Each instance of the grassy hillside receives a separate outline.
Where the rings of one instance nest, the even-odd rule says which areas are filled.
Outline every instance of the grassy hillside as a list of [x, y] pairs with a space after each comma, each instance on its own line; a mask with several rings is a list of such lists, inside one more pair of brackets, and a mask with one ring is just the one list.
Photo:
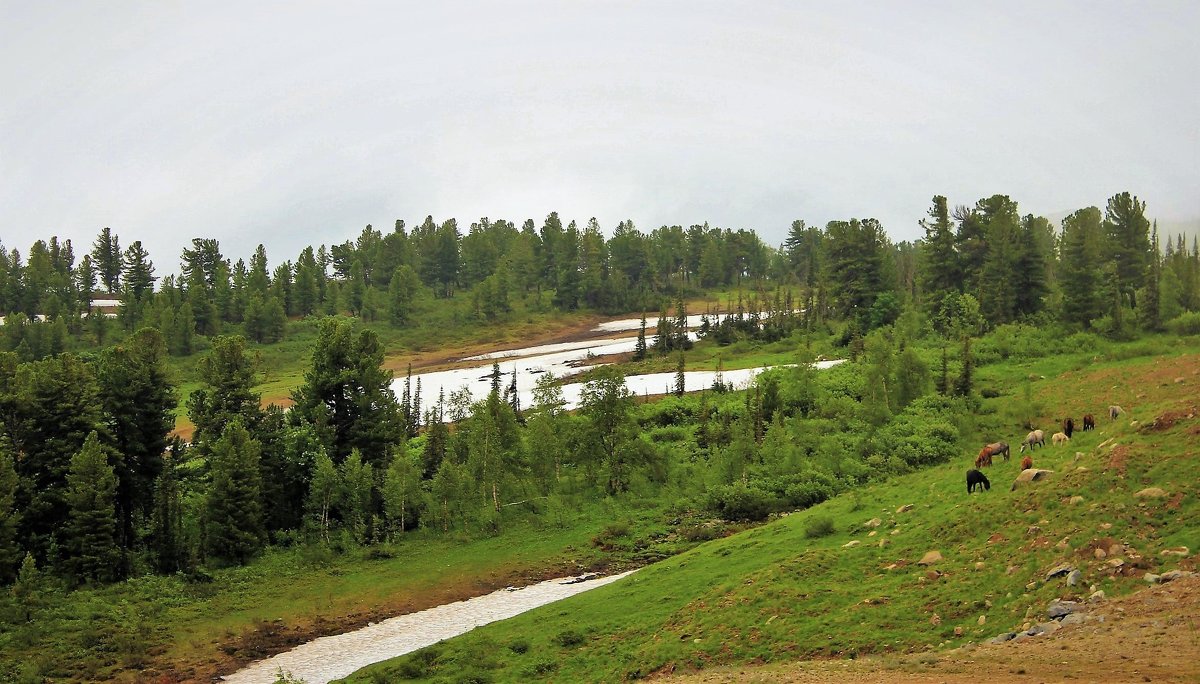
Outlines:
[[[1001, 396], [982, 402], [979, 442], [1003, 439], [1015, 445], [1024, 435], [1022, 415], [1047, 428], [1066, 415], [1096, 414], [1098, 430], [1077, 434], [1068, 446], [1039, 448], [1033, 455], [1035, 466], [1055, 471], [1047, 480], [1010, 492], [1020, 456], [988, 469], [992, 491], [967, 496], [963, 474], [975, 454], [963, 453], [959, 461], [863, 488], [741, 534], [717, 540], [644, 569], [625, 580], [357, 673], [346, 681], [369, 682], [429, 679], [436, 681], [613, 681], [728, 664], [768, 662], [818, 656], [852, 657], [873, 652], [907, 652], [978, 641], [1036, 620], [1050, 599], [1104, 590], [1111, 597], [1143, 586], [1143, 573], [1193, 565], [1196, 558], [1162, 554], [1175, 547], [1200, 548], [1199, 462], [1195, 451], [1200, 438], [1200, 360], [1195, 341], [1156, 340], [1115, 347], [1102, 359], [1083, 352], [1024, 363], [993, 364], [980, 369], [979, 384]], [[1046, 580], [1047, 571], [1065, 561], [1082, 570], [1082, 583], [1070, 588], [1062, 577]], [[1106, 406], [1116, 403], [1128, 411], [1118, 421], [1109, 421]], [[927, 567], [917, 564], [927, 552], [937, 550], [943, 558]], [[1161, 487], [1163, 498], [1137, 497], [1139, 490]], [[1098, 559], [1095, 550], [1116, 551], [1116, 555]]]

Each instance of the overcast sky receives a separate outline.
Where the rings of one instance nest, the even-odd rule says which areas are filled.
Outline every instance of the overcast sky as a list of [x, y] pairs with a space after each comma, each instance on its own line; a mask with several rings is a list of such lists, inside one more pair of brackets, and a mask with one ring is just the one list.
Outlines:
[[54, 234], [86, 244], [108, 225], [127, 243], [141, 238], [162, 274], [176, 269], [180, 250], [194, 236], [218, 237], [227, 256], [244, 257], [261, 241], [274, 265], [307, 245], [352, 239], [368, 223], [387, 231], [396, 219], [457, 218], [463, 231], [481, 216], [538, 222], [555, 209], [565, 220], [597, 217], [606, 232], [628, 217], [644, 230], [667, 224], [752, 228], [776, 245], [796, 217], [818, 225], [840, 218], [876, 216], [895, 240], [915, 238], [933, 194], [963, 205], [997, 192], [1011, 195], [1027, 213], [1053, 214], [1103, 202], [1126, 189], [1146, 200], [1150, 216], [1172, 221], [1200, 216], [1200, 61], [1193, 41], [1200, 24], [1199, 2], [930, 2], [523, 2], [491, 3], [35, 2], [0, 0], [0, 241], [25, 253], [33, 239]]

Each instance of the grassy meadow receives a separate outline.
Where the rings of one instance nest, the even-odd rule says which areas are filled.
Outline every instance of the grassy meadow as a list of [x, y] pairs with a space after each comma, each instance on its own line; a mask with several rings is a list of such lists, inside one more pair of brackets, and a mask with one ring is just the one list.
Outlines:
[[[847, 492], [813, 508], [781, 516], [762, 526], [707, 543], [643, 569], [624, 580], [358, 672], [346, 682], [439, 681], [617, 681], [728, 664], [750, 664], [814, 657], [854, 657], [868, 653], [909, 652], [976, 642], [1040, 619], [1049, 600], [1102, 590], [1111, 597], [1145, 585], [1142, 575], [1192, 563], [1161, 552], [1176, 547], [1200, 548], [1200, 505], [1197, 501], [1200, 361], [1199, 340], [1162, 337], [1030, 360], [1002, 360], [979, 368], [979, 385], [995, 397], [981, 402], [975, 444], [1002, 439], [1013, 445], [1013, 458], [987, 469], [991, 491], [967, 496], [963, 475], [975, 453], [964, 451], [960, 460]], [[1071, 414], [1079, 426], [1085, 411], [1097, 416], [1097, 430], [1077, 433], [1067, 446], [1036, 448], [1034, 466], [1054, 471], [1048, 479], [1012, 492], [1024, 419], [1046, 427]], [[1081, 584], [1070, 588], [1062, 577], [1046, 580], [1046, 571], [1066, 561], [1083, 571]], [[1164, 498], [1139, 498], [1136, 493], [1152, 486], [1166, 491]], [[1099, 559], [1094, 550], [1124, 545], [1117, 556]], [[1127, 414], [1110, 422], [1107, 405], [1123, 405]], [[935, 549], [943, 559], [924, 567], [917, 561]]]

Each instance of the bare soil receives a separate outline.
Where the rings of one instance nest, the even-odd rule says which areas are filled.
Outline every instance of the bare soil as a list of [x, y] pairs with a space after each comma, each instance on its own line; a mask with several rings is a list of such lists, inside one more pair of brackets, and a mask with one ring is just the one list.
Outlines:
[[1096, 604], [1088, 613], [1096, 619], [1017, 643], [1011, 642], [995, 645], [971, 645], [949, 651], [879, 656], [854, 660], [820, 660], [758, 666], [744, 666], [683, 675], [660, 676], [656, 680], [692, 684], [751, 682], [813, 683], [833, 681], [863, 684], [916, 684], [986, 682], [1003, 684], [1021, 682], [1200, 682], [1200, 575], [1162, 585], [1152, 586], [1128, 596]]

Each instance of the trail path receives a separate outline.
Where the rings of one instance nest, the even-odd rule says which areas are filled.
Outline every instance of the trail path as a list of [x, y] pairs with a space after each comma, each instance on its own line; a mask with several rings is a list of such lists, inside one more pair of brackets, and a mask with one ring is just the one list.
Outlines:
[[504, 589], [482, 596], [392, 618], [352, 632], [317, 639], [291, 650], [254, 663], [223, 679], [239, 684], [273, 684], [280, 669], [311, 684], [321, 684], [346, 676], [367, 665], [411, 652], [494, 621], [506, 619], [530, 610], [616, 581], [635, 571], [568, 584], [570, 578], [554, 579], [514, 590]]

